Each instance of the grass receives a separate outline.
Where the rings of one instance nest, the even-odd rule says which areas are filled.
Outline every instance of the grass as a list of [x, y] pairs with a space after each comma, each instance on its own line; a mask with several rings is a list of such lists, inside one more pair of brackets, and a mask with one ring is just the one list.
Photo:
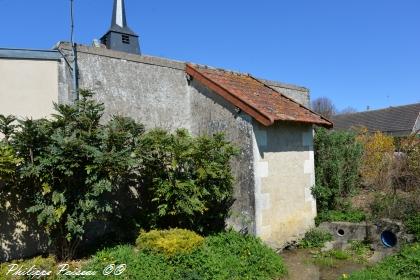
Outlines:
[[333, 240], [332, 239], [332, 235], [328, 232], [324, 230], [317, 228], [313, 228], [306, 233], [303, 239], [299, 242], [298, 247], [301, 248], [320, 248], [324, 246], [325, 242]]
[[352, 241], [350, 245], [349, 249], [343, 250], [337, 250], [335, 249], [323, 252], [318, 252], [314, 254], [313, 262], [318, 265], [323, 266], [332, 267], [336, 267], [340, 261], [344, 261], [348, 260], [357, 263], [367, 263], [367, 257], [371, 256], [372, 252], [369, 245], [363, 242], [359, 241]]
[[[130, 245], [122, 245], [100, 251], [87, 260], [70, 263], [71, 271], [96, 271], [96, 276], [75, 277], [65, 276], [56, 277], [58, 264], [53, 257], [44, 258], [40, 257], [24, 261], [14, 262], [28, 269], [33, 265], [39, 268], [52, 271], [53, 276], [46, 279], [124, 279], [172, 280], [176, 279], [191, 280], [213, 280], [249, 279], [264, 280], [279, 279], [286, 274], [286, 269], [282, 259], [278, 254], [268, 247], [258, 238], [248, 235], [244, 236], [238, 233], [231, 231], [203, 238], [191, 232], [176, 230], [171, 232], [165, 231], [158, 232], [154, 231], [149, 234], [143, 232], [137, 241], [136, 246]], [[18, 278], [6, 277], [9, 263], [5, 263], [0, 265], [0, 280], [26, 279], [30, 278]], [[103, 275], [103, 270], [112, 265], [110, 276]], [[119, 268], [125, 269], [121, 275], [113, 275]], [[190, 246], [187, 241], [191, 237], [195, 246]], [[188, 250], [183, 249], [184, 244]]]
[[396, 255], [386, 258], [382, 261], [374, 266], [358, 272], [354, 273], [349, 276], [343, 276], [342, 280], [343, 279], [358, 280], [415, 280], [420, 279], [420, 243], [416, 243], [410, 246], [406, 246], [401, 252]]
[[[25, 260], [16, 260], [0, 264], [0, 280], [10, 280], [33, 279], [47, 279], [51, 280], [62, 279], [68, 279], [64, 277], [56, 275], [61, 267], [59, 267], [60, 263], [52, 256], [44, 257], [39, 256], [34, 258]], [[82, 267], [84, 261], [71, 261], [67, 262], [69, 269], [67, 270], [76, 271]], [[24, 271], [28, 271], [31, 267], [35, 268], [32, 270], [33, 276], [20, 277], [12, 275], [20, 268]], [[8, 270], [13, 270], [12, 273]]]
[[[287, 273], [282, 260], [274, 251], [264, 245], [261, 240], [251, 236], [243, 236], [235, 232], [227, 232], [205, 238], [203, 244], [190, 253], [184, 254], [178, 254], [169, 256], [155, 251], [147, 250], [141, 250], [137, 251], [131, 246], [122, 246], [98, 252], [84, 269], [100, 271], [109, 263], [122, 264], [127, 264], [127, 269], [124, 275], [127, 279], [157, 279], [161, 280], [178, 279], [192, 280], [229, 279], [278, 279]], [[107, 279], [107, 277], [98, 276], [86, 279]]]
[[341, 211], [337, 210], [330, 210], [322, 212], [319, 213], [316, 218], [316, 224], [318, 225], [323, 222], [332, 222], [339, 221], [352, 222], [356, 223], [365, 221], [366, 219], [366, 213], [361, 210], [354, 209], [350, 209], [348, 210]]
[[338, 261], [347, 260], [351, 258], [351, 254], [347, 251], [341, 250], [331, 250], [324, 252], [320, 252], [314, 255], [314, 260], [312, 261], [316, 264], [321, 266], [334, 267], [337, 265]]
[[414, 234], [415, 237], [418, 242], [420, 242], [420, 213], [414, 213], [416, 214], [409, 215], [405, 220], [405, 225], [409, 233]]

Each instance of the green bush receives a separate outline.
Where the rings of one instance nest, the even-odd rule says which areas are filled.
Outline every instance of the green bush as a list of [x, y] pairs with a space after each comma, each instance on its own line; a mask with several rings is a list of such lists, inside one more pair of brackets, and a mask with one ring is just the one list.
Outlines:
[[305, 233], [305, 234], [304, 238], [299, 242], [298, 246], [301, 248], [319, 248], [324, 246], [325, 242], [333, 240], [332, 239], [332, 235], [328, 232], [322, 229], [316, 228], [314, 228]]
[[86, 277], [86, 279], [92, 279], [96, 280], [101, 279], [112, 279], [112, 276], [106, 276], [102, 275], [102, 271], [110, 264], [119, 265], [127, 264], [127, 268], [121, 276], [115, 276], [115, 279], [121, 278], [122, 279], [146, 279], [167, 280], [180, 279], [178, 269], [170, 263], [164, 255], [154, 254], [144, 251], [136, 251], [132, 246], [126, 245], [105, 249], [96, 253], [89, 261], [87, 265], [83, 267], [83, 270], [88, 271], [94, 271], [98, 272], [96, 276]]
[[203, 243], [204, 238], [197, 234], [191, 231], [183, 229], [173, 229], [169, 230], [154, 230], [147, 232], [141, 232], [136, 242], [137, 248], [144, 250], [148, 250], [160, 253], [162, 253], [167, 256], [173, 256], [179, 254], [186, 254], [191, 252]]
[[351, 274], [350, 277], [346, 276], [341, 279], [360, 280], [415, 280], [420, 279], [420, 244], [417, 243], [403, 249], [401, 252], [396, 255], [386, 258], [379, 263], [370, 268]]
[[356, 141], [356, 134], [349, 132], [328, 131], [325, 129], [321, 128], [316, 130], [314, 142], [315, 156], [315, 162], [316, 182], [312, 192], [317, 201], [318, 212], [330, 210], [338, 210], [343, 206], [346, 199], [354, 193], [359, 183], [359, 171], [361, 163], [362, 151], [362, 145]]
[[195, 250], [192, 255], [182, 256], [178, 260], [184, 267], [181, 279], [272, 279], [277, 279], [287, 272], [281, 259], [275, 252], [269, 248], [259, 239], [249, 235], [244, 236], [232, 231], [206, 238], [204, 245], [200, 250]]
[[70, 259], [75, 256], [79, 245], [84, 241], [86, 228], [94, 221], [105, 221], [110, 223], [114, 232], [123, 231], [124, 239], [134, 239], [131, 233], [141, 227], [145, 229], [158, 228], [186, 228], [206, 234], [223, 230], [233, 199], [233, 179], [229, 162], [238, 151], [220, 134], [209, 136], [193, 137], [185, 129], [171, 133], [155, 129], [144, 134], [144, 126], [129, 118], [113, 115], [108, 122], [101, 122], [105, 107], [94, 100], [92, 92], [81, 90], [81, 98], [74, 104], [55, 104], [56, 113], [49, 119], [31, 120], [19, 120], [18, 130], [13, 123], [15, 118], [0, 116], [0, 131], [7, 137], [0, 141], [0, 180], [7, 176], [18, 178], [11, 184], [14, 192], [6, 191], [2, 182], [0, 186], [0, 207], [8, 199], [3, 193], [13, 193], [26, 205], [30, 205], [27, 211], [34, 214], [53, 244], [58, 259]]
[[[163, 254], [145, 250], [136, 251], [133, 247], [127, 246], [121, 246], [99, 252], [92, 258], [84, 270], [91, 270], [102, 271], [104, 267], [110, 263], [127, 265], [127, 270], [121, 275], [122, 279], [147, 279], [152, 280], [181, 279], [186, 280], [191, 279], [202, 280], [261, 279], [278, 279], [283, 276], [286, 272], [282, 259], [272, 250], [266, 246], [257, 238], [250, 236], [243, 236], [234, 232], [227, 232], [205, 238], [204, 244], [188, 254], [181, 254], [168, 258]], [[100, 275], [94, 278], [87, 277], [87, 279], [106, 279], [110, 278]]]
[[318, 214], [316, 218], [316, 224], [319, 224], [323, 222], [344, 221], [348, 222], [352, 222], [356, 223], [365, 221], [366, 219], [366, 215], [363, 211], [355, 209], [351, 209], [347, 210], [332, 210], [326, 211], [319, 213]]
[[181, 129], [172, 134], [162, 130], [153, 130], [146, 133], [140, 138], [137, 154], [142, 165], [142, 181], [144, 185], [140, 190], [140, 195], [144, 215], [143, 222], [143, 227], [150, 228], [185, 228], [206, 234], [223, 230], [228, 213], [233, 201], [233, 178], [231, 173], [230, 160], [237, 153], [237, 149], [226, 140], [222, 134], [216, 134], [211, 137], [207, 136], [193, 137], [185, 130]]
[[87, 225], [94, 220], [105, 220], [112, 212], [115, 216], [121, 204], [109, 197], [116, 194], [122, 188], [128, 194], [128, 186], [135, 177], [134, 167], [135, 162], [132, 156], [136, 137], [143, 132], [143, 126], [135, 123], [131, 119], [115, 116], [106, 124], [101, 124], [100, 120], [104, 111], [103, 105], [97, 103], [91, 98], [93, 94], [87, 91], [80, 91], [81, 99], [72, 105], [55, 104], [56, 113], [50, 120], [34, 120], [28, 119], [20, 122], [19, 128], [9, 140], [19, 154], [24, 160], [19, 171], [21, 179], [18, 185], [22, 188], [14, 190], [24, 193], [31, 189], [28, 199], [31, 206], [27, 211], [35, 214], [39, 223], [47, 233], [56, 250], [56, 256], [60, 259], [69, 259], [74, 257], [79, 244], [83, 238]]

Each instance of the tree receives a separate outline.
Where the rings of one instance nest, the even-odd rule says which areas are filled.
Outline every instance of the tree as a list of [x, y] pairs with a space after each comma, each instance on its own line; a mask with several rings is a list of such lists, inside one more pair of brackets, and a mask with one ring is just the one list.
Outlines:
[[344, 114], [348, 114], [357, 113], [358, 111], [358, 110], [350, 106], [349, 106], [345, 108], [339, 112], [339, 114], [344, 115]]
[[133, 156], [137, 137], [144, 131], [143, 126], [130, 119], [118, 116], [114, 117], [105, 125], [100, 122], [105, 107], [91, 99], [92, 93], [87, 91], [80, 91], [81, 100], [72, 105], [54, 105], [57, 112], [51, 120], [28, 120], [20, 122], [20, 129], [16, 131], [13, 141], [21, 156], [25, 161], [21, 169], [22, 182], [27, 189], [31, 189], [31, 206], [28, 211], [36, 214], [38, 222], [44, 228], [55, 247], [58, 258], [64, 260], [73, 258], [89, 223], [94, 220], [104, 220], [117, 211], [120, 204], [116, 199], [108, 199], [122, 188], [129, 185], [131, 180], [135, 180], [136, 176], [134, 169], [136, 162]]
[[334, 115], [335, 115], [337, 110], [330, 99], [326, 97], [321, 97], [312, 101], [312, 110], [326, 118], [330, 118]]

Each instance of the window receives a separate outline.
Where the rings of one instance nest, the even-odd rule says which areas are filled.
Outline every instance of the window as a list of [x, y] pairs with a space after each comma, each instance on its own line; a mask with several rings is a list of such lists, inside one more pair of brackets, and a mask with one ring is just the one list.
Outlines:
[[126, 44], [130, 44], [130, 40], [129, 35], [127, 35], [123, 34], [122, 37], [122, 43]]

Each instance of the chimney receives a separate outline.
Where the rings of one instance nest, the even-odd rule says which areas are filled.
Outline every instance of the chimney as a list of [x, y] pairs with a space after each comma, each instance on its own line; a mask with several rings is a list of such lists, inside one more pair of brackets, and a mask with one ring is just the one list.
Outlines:
[[126, 17], [125, 4], [124, 0], [114, 0], [113, 12], [111, 26], [107, 33], [101, 38], [101, 43], [109, 49], [113, 50], [141, 55], [139, 43], [139, 36], [135, 33], [128, 27]]

